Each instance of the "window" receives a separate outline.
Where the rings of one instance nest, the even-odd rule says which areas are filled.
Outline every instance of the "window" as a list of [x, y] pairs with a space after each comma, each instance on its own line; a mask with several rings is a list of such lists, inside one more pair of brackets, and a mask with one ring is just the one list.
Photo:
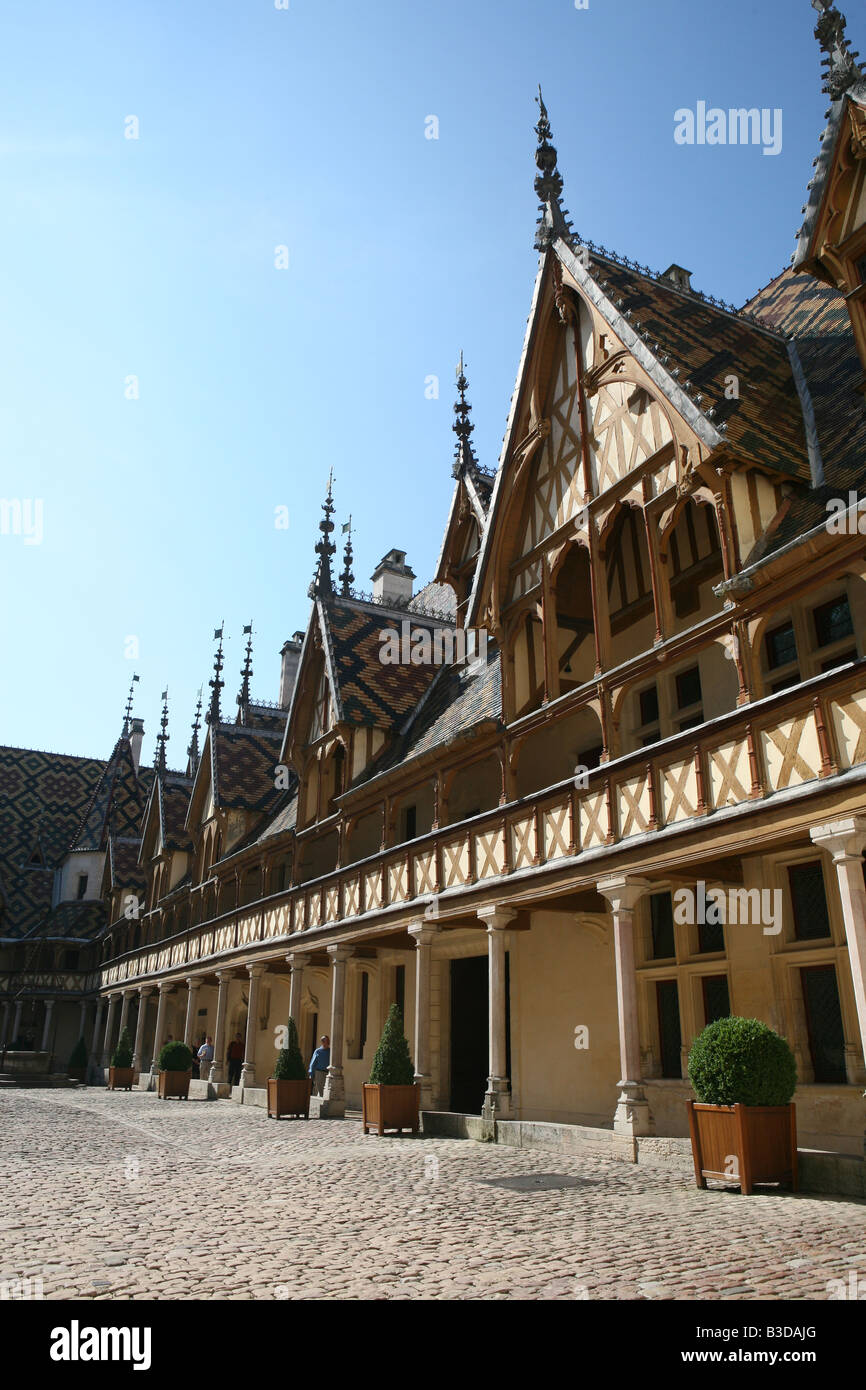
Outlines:
[[641, 747], [659, 741], [660, 736], [658, 687], [654, 684], [639, 692], [638, 697], [639, 717], [640, 723], [638, 733]]
[[699, 668], [696, 666], [676, 675], [675, 682], [677, 708], [682, 711], [691, 711], [677, 723], [680, 732], [695, 727], [703, 722], [703, 714], [701, 706], [702, 694]]
[[827, 938], [831, 933], [821, 861], [811, 861], [806, 863], [788, 866], [788, 875], [796, 940], [807, 940]]
[[87, 890], [88, 880], [88, 874], [80, 874], [78, 878], [76, 895], [78, 900], [84, 899]]
[[766, 634], [764, 642], [767, 666], [771, 671], [787, 665], [797, 660], [797, 653], [796, 642], [793, 625], [789, 622], [774, 629]]
[[814, 609], [812, 615], [817, 647], [824, 647], [845, 639], [853, 634], [853, 625], [847, 597], [842, 595]]
[[725, 951], [724, 928], [721, 922], [703, 922], [698, 924], [699, 953], [721, 952]]
[[63, 970], [74, 971], [78, 969], [79, 963], [79, 952], [76, 950], [66, 950], [63, 954], [61, 967]]
[[670, 893], [652, 894], [650, 901], [651, 934], [652, 942], [652, 958], [657, 959], [667, 959], [675, 956], [675, 944], [672, 901]]
[[409, 840], [416, 838], [417, 813], [417, 809], [414, 804], [405, 808], [404, 839]]
[[705, 1025], [709, 1024], [730, 1015], [730, 1006], [728, 980], [726, 975], [702, 976], [702, 983]]
[[809, 1045], [815, 1082], [827, 1084], [844, 1084], [846, 1080], [844, 1032], [834, 965], [803, 968], [801, 976]]
[[681, 1046], [681, 1030], [677, 980], [657, 981], [656, 987], [659, 1031], [661, 1070], [662, 1077], [670, 1079], [680, 1079], [682, 1075]]

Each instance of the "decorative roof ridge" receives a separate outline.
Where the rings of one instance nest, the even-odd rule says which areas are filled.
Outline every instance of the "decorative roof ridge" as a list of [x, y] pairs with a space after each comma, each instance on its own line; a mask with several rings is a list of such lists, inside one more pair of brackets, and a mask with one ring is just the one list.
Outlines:
[[[353, 587], [348, 593], [330, 596], [331, 600], [348, 600], [365, 604], [394, 613], [407, 614], [422, 618], [428, 618], [434, 621], [442, 621], [453, 627], [457, 625], [455, 618], [445, 611], [423, 605], [416, 607], [411, 606], [417, 603], [417, 595], [405, 600], [377, 598], [370, 592], [357, 589]], [[423, 589], [436, 582], [431, 580], [426, 584], [419, 587]]]

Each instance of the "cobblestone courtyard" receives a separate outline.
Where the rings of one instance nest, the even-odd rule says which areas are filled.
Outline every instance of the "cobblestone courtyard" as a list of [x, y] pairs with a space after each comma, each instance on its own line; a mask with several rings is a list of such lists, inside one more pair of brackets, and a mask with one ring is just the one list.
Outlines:
[[363, 1137], [358, 1121], [269, 1122], [263, 1110], [222, 1102], [159, 1103], [154, 1095], [89, 1091], [19, 1091], [0, 1095], [0, 1280], [42, 1277], [45, 1298], [256, 1298], [827, 1299], [828, 1281], [866, 1273], [866, 1204], [806, 1196], [698, 1192], [686, 1179], [659, 1169], [453, 1140]]

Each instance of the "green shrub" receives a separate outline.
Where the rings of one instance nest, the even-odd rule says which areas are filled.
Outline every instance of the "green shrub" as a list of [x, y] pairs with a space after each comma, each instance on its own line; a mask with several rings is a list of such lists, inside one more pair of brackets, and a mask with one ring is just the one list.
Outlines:
[[121, 1033], [111, 1058], [111, 1066], [115, 1068], [128, 1069], [132, 1067], [133, 1059], [133, 1049], [128, 1031], [125, 1027]]
[[408, 1085], [414, 1082], [414, 1070], [407, 1041], [404, 1035], [402, 1015], [397, 1005], [392, 1004], [371, 1069], [370, 1082], [374, 1084], [393, 1085]]
[[795, 1058], [786, 1040], [760, 1020], [731, 1016], [720, 1019], [706, 1027], [695, 1040], [689, 1056], [688, 1075], [699, 1102], [716, 1105], [778, 1106], [790, 1102], [797, 1084]]
[[184, 1072], [190, 1069], [192, 1064], [192, 1053], [190, 1049], [185, 1043], [178, 1041], [171, 1041], [164, 1045], [159, 1055], [158, 1066], [161, 1071], [173, 1071]]
[[70, 1070], [75, 1070], [86, 1068], [88, 1063], [88, 1053], [85, 1041], [82, 1036], [75, 1046], [70, 1057], [68, 1065]]
[[303, 1080], [307, 1078], [307, 1073], [300, 1050], [297, 1031], [294, 1019], [290, 1017], [288, 1021], [286, 1043], [285, 1047], [281, 1049], [276, 1062], [273, 1074], [274, 1079], [281, 1080]]

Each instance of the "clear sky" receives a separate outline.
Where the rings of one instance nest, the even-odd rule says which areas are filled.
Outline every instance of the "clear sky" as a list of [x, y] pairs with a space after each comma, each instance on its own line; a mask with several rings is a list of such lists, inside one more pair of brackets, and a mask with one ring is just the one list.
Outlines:
[[[284, 11], [271, 0], [4, 0], [0, 22], [0, 431], [0, 498], [42, 500], [42, 543], [0, 534], [0, 742], [105, 757], [117, 738], [132, 669], [151, 759], [162, 688], [170, 689], [169, 763], [182, 765], [197, 687], [211, 675], [213, 628], [226, 620], [227, 660], [223, 713], [236, 707], [244, 623], [254, 620], [254, 695], [277, 698], [281, 642], [307, 622], [320, 505], [333, 466], [338, 522], [354, 517], [356, 583], [363, 585], [387, 548], [404, 548], [421, 583], [433, 574], [451, 494], [453, 366], [464, 348], [480, 462], [496, 467], [535, 277], [534, 94], [542, 82], [565, 183], [565, 203], [580, 234], [661, 270], [674, 260], [693, 271], [693, 285], [740, 304], [788, 263], [826, 108], [809, 0], [593, 0], [582, 10], [568, 0], [291, 0]], [[674, 111], [697, 106], [782, 108], [784, 145], [775, 158], [752, 146], [676, 145]], [[866, 31], [855, 15], [848, 35], [866, 49]], [[289, 507], [288, 530], [273, 525], [278, 506]], [[429, 376], [440, 377], [439, 399], [424, 395]], [[275, 267], [278, 246], [288, 247], [288, 269]]]

